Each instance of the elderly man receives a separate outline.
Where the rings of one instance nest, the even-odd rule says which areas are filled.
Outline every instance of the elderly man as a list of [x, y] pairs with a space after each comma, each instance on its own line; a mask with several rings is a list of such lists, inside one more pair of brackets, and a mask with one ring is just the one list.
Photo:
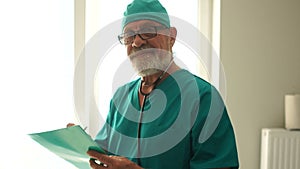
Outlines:
[[148, 168], [159, 169], [190, 169], [213, 168], [239, 168], [234, 132], [224, 104], [217, 90], [207, 82], [200, 78], [181, 68], [173, 61], [172, 48], [175, 42], [177, 33], [176, 29], [170, 26], [170, 21], [166, 9], [156, 0], [134, 0], [125, 10], [122, 26], [123, 33], [118, 36], [120, 43], [126, 46], [128, 55], [133, 67], [141, 77], [119, 88], [112, 98], [109, 112], [106, 123], [95, 139], [100, 146], [108, 151], [106, 155], [93, 150], [87, 152], [91, 158], [90, 163], [91, 168], [132, 169]]

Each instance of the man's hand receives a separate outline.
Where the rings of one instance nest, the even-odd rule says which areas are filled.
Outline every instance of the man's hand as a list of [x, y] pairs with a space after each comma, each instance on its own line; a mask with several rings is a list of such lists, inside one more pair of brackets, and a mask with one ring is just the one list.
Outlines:
[[75, 124], [73, 123], [69, 123], [68, 122], [67, 127], [75, 126]]
[[[141, 167], [124, 157], [116, 156], [111, 156], [103, 154], [93, 150], [89, 150], [87, 153], [91, 158], [90, 163], [90, 167], [91, 165], [92, 169], [100, 169], [104, 168], [113, 169], [142, 169]], [[96, 162], [99, 161], [100, 161], [100, 163]]]

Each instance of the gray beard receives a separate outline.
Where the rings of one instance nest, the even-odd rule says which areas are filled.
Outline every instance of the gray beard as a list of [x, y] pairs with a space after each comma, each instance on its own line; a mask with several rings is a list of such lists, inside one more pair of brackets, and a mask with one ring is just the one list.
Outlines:
[[138, 56], [130, 57], [131, 62], [134, 69], [138, 74], [140, 76], [145, 77], [143, 76], [148, 76], [159, 72], [161, 71], [165, 71], [165, 70], [170, 63], [170, 62], [172, 58], [172, 54], [169, 52], [164, 51], [164, 52], [159, 51], [157, 52], [152, 52], [142, 56]]

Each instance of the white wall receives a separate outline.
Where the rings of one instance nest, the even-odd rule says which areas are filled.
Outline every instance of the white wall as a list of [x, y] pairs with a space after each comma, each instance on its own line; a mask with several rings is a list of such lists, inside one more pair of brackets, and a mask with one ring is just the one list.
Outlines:
[[222, 1], [221, 18], [221, 59], [225, 69], [227, 85], [227, 105], [235, 128], [240, 159], [241, 169], [258, 169], [260, 161], [260, 136], [261, 128], [266, 127], [284, 127], [284, 95], [288, 93], [300, 93], [300, 14], [300, 0], [225, 0]]

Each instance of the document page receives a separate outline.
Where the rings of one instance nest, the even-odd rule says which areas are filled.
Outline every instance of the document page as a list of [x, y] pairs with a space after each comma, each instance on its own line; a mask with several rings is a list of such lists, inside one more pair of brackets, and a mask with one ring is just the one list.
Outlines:
[[89, 156], [85, 153], [90, 149], [96, 150], [102, 153], [105, 153], [105, 151], [99, 147], [95, 141], [78, 125], [69, 127], [56, 130], [38, 133], [29, 134], [30, 137], [41, 145], [54, 153], [64, 159], [68, 161], [77, 167], [81, 169], [90, 169], [89, 162]]

